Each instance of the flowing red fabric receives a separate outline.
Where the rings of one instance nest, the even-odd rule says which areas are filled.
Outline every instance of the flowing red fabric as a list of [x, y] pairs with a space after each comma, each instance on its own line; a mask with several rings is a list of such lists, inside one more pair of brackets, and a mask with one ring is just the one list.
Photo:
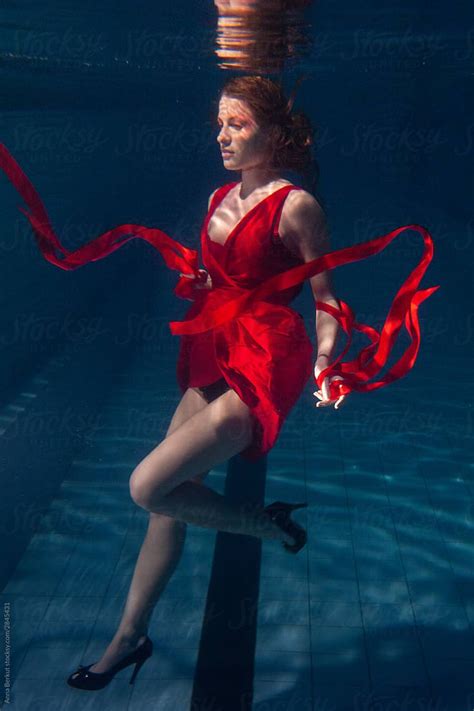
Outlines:
[[[217, 337], [239, 319], [243, 325], [246, 317], [252, 316], [254, 328], [260, 315], [264, 319], [270, 306], [278, 303], [278, 294], [293, 294], [305, 280], [323, 271], [363, 259], [381, 251], [400, 234], [413, 230], [419, 233], [424, 243], [424, 250], [419, 262], [402, 284], [393, 300], [381, 331], [357, 321], [349, 305], [339, 299], [340, 309], [318, 301], [315, 308], [333, 315], [347, 335], [347, 342], [340, 355], [319, 374], [315, 381], [320, 389], [325, 378], [337, 375], [342, 378], [329, 383], [330, 397], [335, 399], [352, 391], [366, 392], [386, 385], [405, 375], [414, 365], [420, 347], [419, 305], [438, 289], [439, 285], [419, 290], [418, 286], [433, 256], [433, 241], [427, 229], [419, 224], [405, 225], [379, 237], [355, 245], [330, 252], [314, 260], [284, 269], [255, 284], [245, 280], [233, 279], [223, 268], [216, 252], [225, 245], [207, 245], [205, 263], [212, 276], [213, 286], [212, 290], [195, 289], [196, 281], [205, 281], [206, 276], [199, 268], [198, 252], [181, 244], [159, 229], [133, 224], [123, 224], [107, 231], [74, 251], [68, 251], [59, 242], [39, 195], [17, 162], [4, 145], [0, 143], [0, 166], [30, 209], [19, 208], [29, 220], [39, 247], [44, 257], [58, 267], [69, 271], [107, 256], [131, 239], [138, 237], [144, 239], [160, 252], [167, 266], [195, 278], [180, 277], [174, 292], [179, 297], [195, 301], [195, 305], [184, 321], [170, 321], [171, 334], [184, 337], [213, 332]], [[381, 378], [368, 382], [384, 368], [402, 325], [406, 328], [411, 341], [401, 356]], [[370, 342], [352, 361], [341, 361], [350, 347], [354, 330], [365, 334]], [[262, 201], [260, 212], [265, 215], [273, 205], [281, 211], [282, 201], [277, 202], [276, 193], [284, 198], [290, 189], [300, 189], [291, 185], [273, 193], [275, 200]], [[219, 189], [204, 223], [205, 237], [210, 214], [223, 196], [235, 183], [230, 183]], [[284, 316], [286, 307], [281, 304], [279, 313]], [[221, 355], [226, 346], [220, 338]], [[250, 221], [244, 216], [241, 227]], [[229, 237], [235, 239], [236, 230]], [[251, 211], [254, 217], [258, 210]]]

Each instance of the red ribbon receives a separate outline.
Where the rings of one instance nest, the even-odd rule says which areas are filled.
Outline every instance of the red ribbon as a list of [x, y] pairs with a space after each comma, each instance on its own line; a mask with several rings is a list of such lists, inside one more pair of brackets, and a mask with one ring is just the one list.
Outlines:
[[[420, 345], [420, 332], [418, 314], [418, 306], [438, 289], [439, 285], [421, 290], [417, 288], [433, 256], [433, 241], [427, 229], [417, 224], [410, 224], [396, 229], [384, 235], [353, 246], [330, 252], [311, 261], [275, 275], [251, 290], [235, 289], [236, 297], [211, 310], [204, 305], [201, 311], [194, 319], [169, 322], [172, 335], [197, 334], [222, 325], [247, 311], [252, 311], [253, 305], [274, 293], [291, 287], [323, 271], [363, 259], [381, 251], [400, 234], [411, 229], [417, 231], [423, 237], [424, 249], [421, 259], [395, 295], [381, 332], [368, 325], [356, 322], [354, 313], [346, 303], [339, 299], [340, 310], [323, 302], [316, 302], [316, 308], [327, 312], [337, 320], [348, 337], [345, 348], [335, 360], [319, 373], [315, 381], [320, 389], [325, 378], [336, 374], [343, 379], [329, 382], [329, 393], [332, 400], [353, 390], [364, 392], [381, 387], [405, 375], [414, 365]], [[186, 247], [158, 229], [132, 224], [124, 224], [107, 231], [74, 251], [68, 251], [60, 243], [51, 225], [42, 201], [26, 175], [4, 145], [0, 143], [0, 166], [30, 209], [30, 213], [20, 207], [30, 222], [43, 256], [54, 265], [66, 270], [71, 270], [109, 255], [131, 239], [138, 237], [146, 240], [161, 253], [167, 267], [178, 270], [184, 274], [194, 275], [195, 279], [181, 277], [173, 292], [181, 298], [195, 299], [195, 281], [204, 282], [207, 275], [199, 271], [197, 251]], [[371, 383], [367, 381], [379, 373], [385, 364], [403, 324], [412, 340], [402, 355], [383, 377]], [[340, 362], [351, 346], [353, 330], [363, 332], [371, 342], [350, 362]]]

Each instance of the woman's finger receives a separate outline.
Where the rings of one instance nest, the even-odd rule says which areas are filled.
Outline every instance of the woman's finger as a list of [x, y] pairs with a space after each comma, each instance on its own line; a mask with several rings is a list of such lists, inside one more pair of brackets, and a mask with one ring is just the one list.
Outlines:
[[[325, 378], [323, 382], [320, 390], [313, 392], [313, 395], [319, 398], [319, 402], [316, 403], [316, 407], [325, 406], [334, 404], [335, 409], [338, 409], [340, 404], [344, 401], [345, 395], [341, 395], [335, 400], [330, 398], [329, 378]], [[338, 375], [330, 377], [330, 382], [344, 379]], [[316, 373], [317, 369], [315, 366], [315, 375]]]
[[337, 398], [337, 400], [332, 400], [328, 397], [324, 397], [322, 392], [321, 391], [313, 391], [313, 395], [319, 398], [320, 401], [316, 403], [316, 407], [332, 405], [334, 402], [335, 409], [338, 409], [340, 404], [342, 403], [345, 398], [345, 395], [342, 395]]
[[341, 395], [337, 400], [335, 404], [335, 409], [338, 409], [339, 406], [342, 401], [344, 400], [345, 396], [343, 395]]
[[316, 407], [329, 405], [329, 401], [325, 398], [324, 397], [321, 391], [316, 391], [312, 394], [315, 395], [318, 399], [319, 397], [319, 402], [316, 403]]

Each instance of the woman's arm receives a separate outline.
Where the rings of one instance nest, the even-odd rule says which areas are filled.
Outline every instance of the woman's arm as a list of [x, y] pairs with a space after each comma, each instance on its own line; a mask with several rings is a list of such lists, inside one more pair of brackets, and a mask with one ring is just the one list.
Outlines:
[[[309, 193], [303, 190], [291, 191], [285, 202], [280, 221], [279, 232], [282, 240], [288, 248], [306, 262], [310, 261], [330, 251], [330, 241], [326, 217], [323, 210], [317, 200]], [[321, 362], [323, 369], [333, 358], [333, 353], [340, 327], [336, 319], [329, 314], [321, 310], [316, 310], [315, 319], [315, 324], [317, 339], [317, 362]], [[330, 270], [315, 275], [309, 279], [315, 302], [325, 302], [339, 309], [340, 305], [334, 295]]]
[[[195, 283], [193, 288], [202, 289], [212, 289], [212, 280], [210, 276], [205, 269], [199, 269], [199, 272], [204, 276], [206, 276], [206, 281], [201, 283]], [[217, 189], [210, 194], [208, 201], [208, 211], [210, 208], [213, 197], [217, 191]], [[180, 277], [185, 277], [191, 279], [195, 279], [194, 274], [184, 274], [180, 272]]]
[[[291, 251], [303, 259], [305, 263], [324, 255], [330, 251], [330, 242], [326, 217], [318, 201], [309, 193], [303, 190], [290, 192], [285, 201], [280, 221], [279, 232], [282, 240]], [[314, 368], [315, 379], [334, 359], [333, 354], [340, 328], [338, 321], [331, 315], [321, 310], [316, 309], [315, 322], [317, 341], [317, 356]], [[340, 310], [340, 305], [333, 292], [330, 269], [315, 275], [309, 279], [315, 302], [324, 302]], [[335, 404], [336, 410], [345, 396], [341, 396], [335, 400], [331, 400], [329, 393], [329, 382], [341, 378], [337, 376], [325, 377], [320, 390], [313, 393], [319, 400], [315, 406]]]

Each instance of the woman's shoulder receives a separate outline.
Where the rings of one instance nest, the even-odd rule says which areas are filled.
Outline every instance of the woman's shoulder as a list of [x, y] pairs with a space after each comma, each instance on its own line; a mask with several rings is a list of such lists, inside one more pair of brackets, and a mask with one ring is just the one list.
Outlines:
[[208, 209], [209, 211], [212, 203], [212, 201], [213, 199], [219, 189], [220, 188], [215, 188], [217, 189], [213, 190], [208, 199]]
[[208, 209], [210, 209], [214, 196], [220, 191], [227, 191], [227, 190], [232, 188], [236, 183], [235, 181], [227, 183], [226, 183], [220, 186], [213, 190], [209, 197], [208, 202]]
[[320, 218], [325, 215], [324, 209], [319, 200], [311, 193], [306, 190], [295, 185], [297, 189], [289, 191], [282, 208], [282, 220], [297, 221]]
[[312, 231], [316, 228], [319, 230], [326, 226], [327, 220], [325, 212], [319, 200], [311, 193], [302, 188], [289, 192], [284, 202], [279, 223], [279, 233], [282, 239], [290, 242], [301, 239], [304, 234]]

